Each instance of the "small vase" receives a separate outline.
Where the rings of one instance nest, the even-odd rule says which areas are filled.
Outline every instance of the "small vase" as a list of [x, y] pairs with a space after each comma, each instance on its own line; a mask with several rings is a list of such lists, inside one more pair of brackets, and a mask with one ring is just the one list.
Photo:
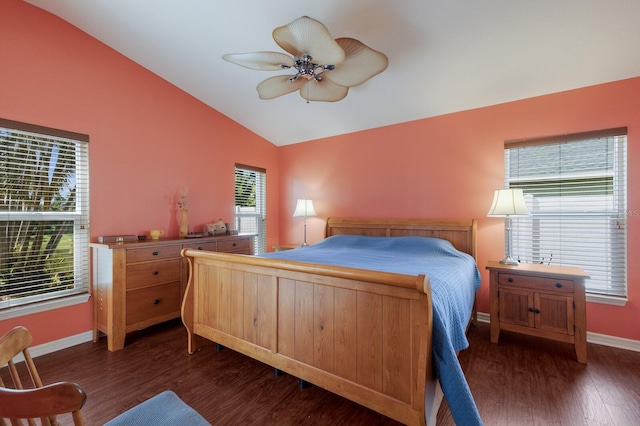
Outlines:
[[188, 235], [189, 231], [189, 226], [188, 219], [187, 215], [188, 211], [187, 209], [180, 209], [181, 216], [180, 225], [179, 236], [181, 237], [185, 237]]

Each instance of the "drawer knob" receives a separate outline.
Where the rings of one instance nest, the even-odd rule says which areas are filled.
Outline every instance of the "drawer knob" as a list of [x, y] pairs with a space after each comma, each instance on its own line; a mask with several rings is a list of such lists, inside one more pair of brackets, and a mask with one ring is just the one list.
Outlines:
[[158, 271], [154, 271], [153, 274], [153, 275], [157, 275], [160, 273]]
[[514, 281], [513, 278], [508, 278], [507, 281], [511, 283]]
[[160, 303], [159, 299], [154, 299], [153, 302], [154, 305], [156, 305]]
[[235, 242], [231, 245], [234, 247], [237, 245]]
[[158, 251], [154, 251], [152, 254], [155, 256], [159, 255], [159, 252]]
[[562, 288], [562, 284], [560, 283], [556, 283], [555, 286], [557, 288]]
[[200, 250], [203, 250], [203, 247], [201, 246], [196, 249]]

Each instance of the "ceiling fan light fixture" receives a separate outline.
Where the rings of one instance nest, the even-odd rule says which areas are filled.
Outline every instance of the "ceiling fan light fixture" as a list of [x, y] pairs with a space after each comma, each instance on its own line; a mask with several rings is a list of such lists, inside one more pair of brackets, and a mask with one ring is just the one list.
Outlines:
[[299, 90], [302, 97], [308, 101], [319, 101], [334, 102], [346, 97], [349, 87], [357, 86], [385, 70], [389, 63], [385, 55], [370, 48], [360, 41], [350, 38], [333, 39], [326, 27], [320, 22], [306, 16], [303, 16], [284, 26], [276, 28], [273, 32], [273, 37], [277, 44], [294, 57], [277, 52], [264, 52], [229, 54], [223, 55], [223, 59], [237, 65], [256, 70], [274, 71], [292, 68], [296, 71], [295, 75], [269, 78], [258, 84], [257, 89], [260, 99], [272, 99]]

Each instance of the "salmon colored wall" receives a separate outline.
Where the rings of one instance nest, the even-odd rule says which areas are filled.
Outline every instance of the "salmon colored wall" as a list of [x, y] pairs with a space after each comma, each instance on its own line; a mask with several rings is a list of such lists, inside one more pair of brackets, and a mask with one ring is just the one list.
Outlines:
[[[90, 225], [92, 241], [99, 235], [128, 234], [145, 234], [150, 229], [164, 229], [166, 236], [178, 236], [178, 225], [176, 197], [179, 188], [187, 187], [189, 194], [189, 221], [193, 230], [200, 230], [202, 225], [220, 219], [232, 221], [234, 209], [234, 164], [239, 163], [267, 168], [268, 211], [278, 218], [278, 186], [277, 147], [263, 139], [57, 17], [18, 0], [3, 0], [0, 4], [0, 56], [4, 59], [0, 71], [0, 117], [13, 120], [88, 134], [90, 138]], [[93, 309], [91, 300], [86, 304], [0, 322], [0, 334], [17, 323], [29, 327], [37, 344], [92, 330]], [[278, 232], [277, 220], [268, 222], [268, 245], [275, 245]]]
[[588, 331], [640, 341], [640, 263], [635, 261], [640, 255], [639, 233], [640, 229], [640, 77], [607, 84], [365, 131], [280, 148], [281, 201], [280, 212], [280, 243], [300, 242], [302, 238], [302, 218], [291, 218], [296, 198], [312, 198], [318, 217], [308, 220], [308, 243], [322, 239], [326, 217], [478, 218], [478, 260], [483, 280], [478, 296], [479, 312], [489, 312], [488, 287], [488, 274], [484, 269], [487, 260], [504, 258], [503, 220], [485, 217], [495, 190], [504, 186], [504, 141], [628, 126], [628, 260], [629, 300], [625, 307], [588, 303], [587, 310]]

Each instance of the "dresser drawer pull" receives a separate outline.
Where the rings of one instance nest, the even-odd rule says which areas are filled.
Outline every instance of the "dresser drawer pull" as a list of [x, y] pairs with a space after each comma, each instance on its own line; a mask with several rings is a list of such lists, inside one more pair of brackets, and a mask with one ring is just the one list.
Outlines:
[[159, 299], [154, 299], [153, 304], [156, 305], [160, 303]]
[[157, 275], [160, 273], [158, 271], [154, 271], [153, 274], [153, 275]]
[[154, 251], [152, 254], [155, 256], [159, 255], [159, 252], [158, 251]]
[[203, 247], [201, 246], [196, 249], [200, 250], [203, 250]]
[[508, 278], [508, 280], [507, 281], [511, 283], [514, 281], [513, 278]]
[[235, 242], [231, 245], [233, 245], [234, 248], [237, 244]]
[[560, 283], [556, 283], [555, 286], [557, 288], [562, 288], [562, 284]]

